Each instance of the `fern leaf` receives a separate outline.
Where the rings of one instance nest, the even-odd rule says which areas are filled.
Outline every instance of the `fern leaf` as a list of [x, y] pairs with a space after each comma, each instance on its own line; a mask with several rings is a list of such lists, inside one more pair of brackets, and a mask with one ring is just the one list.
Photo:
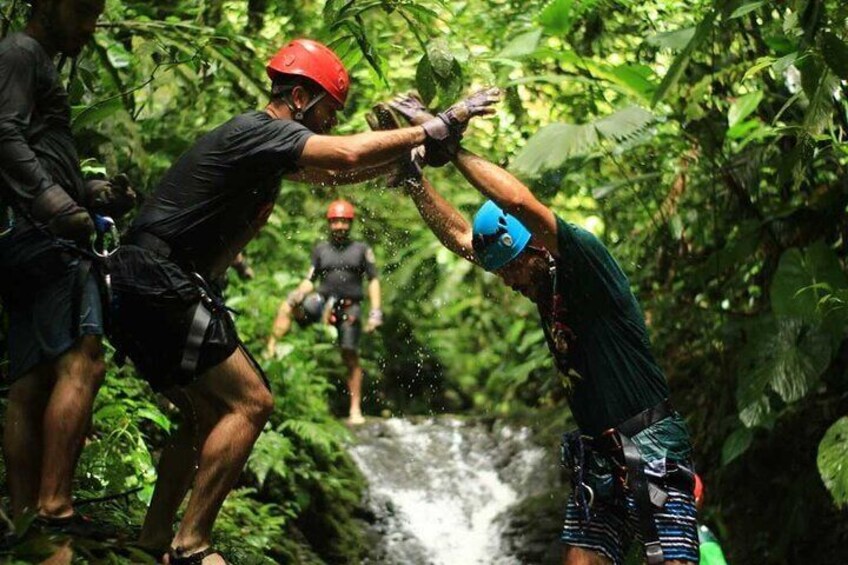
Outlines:
[[337, 448], [337, 437], [325, 426], [315, 422], [304, 420], [286, 420], [279, 428], [280, 432], [289, 432], [314, 448], [327, 455], [332, 454]]

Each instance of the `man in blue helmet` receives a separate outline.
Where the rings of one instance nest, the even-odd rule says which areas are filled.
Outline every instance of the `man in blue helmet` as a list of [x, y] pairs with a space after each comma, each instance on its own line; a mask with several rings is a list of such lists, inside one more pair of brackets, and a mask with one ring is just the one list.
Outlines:
[[[586, 230], [564, 221], [537, 199], [527, 187], [507, 171], [459, 147], [459, 135], [424, 160], [439, 164], [449, 159], [476, 189], [490, 199], [480, 208], [471, 225], [420, 174], [420, 170], [411, 165], [404, 184], [424, 220], [446, 248], [493, 273], [537, 305], [548, 346], [560, 371], [570, 379], [569, 403], [579, 429], [563, 437], [563, 459], [572, 469], [573, 489], [569, 499], [562, 537], [564, 543], [563, 564], [621, 564], [633, 540], [643, 543], [647, 563], [698, 563], [698, 540], [688, 432], [682, 417], [669, 406], [667, 382], [651, 351], [643, 315], [624, 272], [599, 239]], [[414, 123], [428, 116], [420, 101], [408, 96], [390, 105]]]

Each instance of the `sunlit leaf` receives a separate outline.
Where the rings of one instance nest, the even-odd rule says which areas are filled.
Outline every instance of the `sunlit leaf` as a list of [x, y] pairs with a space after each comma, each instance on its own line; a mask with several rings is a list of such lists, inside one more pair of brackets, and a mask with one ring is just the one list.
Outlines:
[[764, 96], [762, 91], [754, 91], [737, 98], [731, 105], [728, 114], [728, 125], [732, 127], [739, 123], [756, 110]]
[[504, 47], [497, 55], [498, 58], [520, 58], [533, 53], [536, 49], [539, 43], [543, 31], [539, 29], [523, 33], [514, 38], [504, 46]]
[[844, 508], [848, 505], [848, 416], [839, 419], [828, 429], [818, 447], [817, 464], [822, 479], [837, 506]]
[[747, 14], [756, 10], [767, 3], [768, 0], [757, 0], [752, 2], [746, 3], [740, 6], [733, 11], [728, 19], [733, 19], [741, 17]]
[[427, 47], [427, 56], [429, 60], [430, 66], [435, 76], [444, 80], [450, 77], [452, 71], [455, 58], [446, 41], [442, 39], [438, 39], [429, 43]]
[[512, 167], [515, 172], [524, 176], [535, 176], [549, 169], [557, 168], [563, 165], [567, 159], [594, 150], [603, 138], [620, 142], [628, 139], [640, 133], [656, 119], [650, 111], [633, 106], [618, 111], [611, 115], [592, 123], [580, 125], [556, 123], [545, 126], [529, 139], [526, 145], [514, 160]]
[[569, 31], [573, 22], [572, 8], [575, 0], [551, 0], [543, 10], [539, 13], [539, 20], [543, 27], [546, 33], [553, 35], [564, 35]]
[[678, 50], [685, 48], [690, 42], [694, 36], [696, 31], [696, 27], [688, 27], [677, 30], [667, 32], [663, 32], [647, 37], [645, 40], [648, 44], [667, 49]]
[[675, 58], [655, 93], [651, 105], [655, 105], [664, 98], [668, 91], [672, 89], [678, 82], [688, 66], [693, 54], [701, 45], [708, 36], [715, 22], [717, 15], [716, 10], [710, 10], [697, 27], [695, 32], [684, 48]]

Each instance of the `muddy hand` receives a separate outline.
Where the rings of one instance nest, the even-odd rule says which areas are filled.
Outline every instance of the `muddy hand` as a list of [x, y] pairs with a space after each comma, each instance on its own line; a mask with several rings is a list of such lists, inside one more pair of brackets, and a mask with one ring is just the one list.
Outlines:
[[500, 100], [500, 92], [496, 87], [477, 92], [455, 104], [431, 119], [421, 124], [430, 139], [441, 141], [453, 136], [461, 136], [471, 118], [479, 116], [495, 114], [496, 109], [492, 106]]

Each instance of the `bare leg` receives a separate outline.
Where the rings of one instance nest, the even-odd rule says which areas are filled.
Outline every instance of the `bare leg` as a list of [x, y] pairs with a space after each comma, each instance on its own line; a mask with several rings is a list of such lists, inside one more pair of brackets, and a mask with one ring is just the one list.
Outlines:
[[342, 349], [342, 358], [348, 370], [347, 386], [350, 394], [349, 422], [355, 424], [363, 422], [361, 407], [361, 393], [363, 376], [363, 372], [359, 361], [359, 357], [357, 351], [352, 349]]
[[33, 511], [37, 510], [43, 448], [43, 417], [53, 384], [51, 364], [45, 364], [14, 382], [10, 389], [5, 419], [3, 451], [7, 473], [7, 479], [11, 502], [13, 518], [19, 518], [28, 510]]
[[600, 553], [579, 547], [566, 545], [563, 550], [563, 565], [612, 565], [612, 561]]
[[162, 550], [165, 554], [173, 537], [173, 523], [177, 512], [195, 476], [199, 457], [199, 450], [209, 431], [210, 423], [206, 422], [202, 424], [197, 421], [196, 411], [191, 398], [182, 389], [175, 389], [165, 394], [173, 403], [178, 406], [183, 417], [183, 422], [162, 453], [157, 466], [157, 480], [150, 506], [146, 514], [138, 544], [152, 550]]
[[72, 485], [73, 475], [90, 422], [94, 398], [105, 377], [105, 368], [99, 336], [86, 335], [81, 337], [75, 346], [55, 361], [56, 381], [44, 414], [44, 447], [39, 502], [39, 511], [43, 516], [62, 517], [73, 514], [72, 499]]
[[[197, 474], [187, 507], [178, 531], [173, 541], [173, 547], [180, 548], [182, 553], [187, 554], [202, 550], [210, 544], [212, 527], [224, 500], [236, 481], [256, 440], [270, 415], [273, 405], [273, 398], [242, 350], [238, 348], [230, 358], [207, 372], [188, 387], [191, 397], [207, 401], [197, 403], [198, 415], [201, 419], [211, 416], [220, 415], [211, 429], [202, 446]], [[213, 414], [201, 413], [214, 410]]]
[[265, 356], [269, 358], [273, 357], [275, 352], [276, 343], [278, 339], [282, 339], [288, 332], [291, 326], [292, 313], [292, 309], [287, 301], [283, 301], [278, 310], [277, 316], [273, 325], [271, 335], [268, 340], [265, 351]]

